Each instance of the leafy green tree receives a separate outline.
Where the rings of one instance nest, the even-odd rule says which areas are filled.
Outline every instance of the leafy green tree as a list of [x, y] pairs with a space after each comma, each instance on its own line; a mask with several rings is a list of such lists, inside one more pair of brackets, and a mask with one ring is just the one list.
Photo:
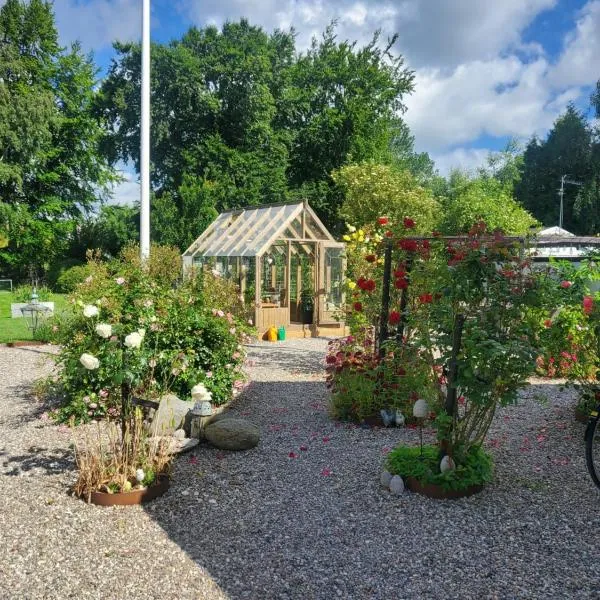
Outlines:
[[59, 47], [51, 4], [40, 0], [24, 3], [17, 0], [8, 0], [0, 10], [0, 229], [4, 247], [0, 249], [0, 271], [18, 278], [25, 276], [30, 266], [43, 271], [54, 258], [64, 252], [75, 223], [102, 198], [114, 176], [105, 159], [100, 156], [99, 147], [103, 134], [102, 125], [92, 113], [96, 70], [90, 58], [84, 56], [76, 43], [66, 51]]
[[396, 222], [401, 222], [405, 216], [411, 218], [417, 223], [417, 231], [425, 233], [430, 232], [436, 225], [439, 214], [440, 207], [429, 190], [419, 185], [415, 178], [407, 171], [399, 171], [390, 166], [366, 162], [354, 165], [346, 165], [332, 174], [343, 195], [343, 202], [340, 208], [340, 215], [347, 224], [360, 227], [376, 222], [378, 217], [385, 216]]
[[[270, 36], [243, 20], [238, 23], [226, 23], [221, 31], [211, 26], [201, 30], [192, 27], [180, 40], [167, 45], [155, 44], [152, 49], [152, 119], [151, 154], [153, 163], [152, 178], [157, 209], [170, 223], [161, 223], [162, 216], [156, 215], [154, 234], [159, 240], [164, 233], [168, 239], [175, 239], [170, 231], [178, 219], [187, 218], [194, 207], [183, 207], [187, 199], [195, 203], [198, 195], [188, 193], [191, 183], [204, 191], [201, 196], [213, 200], [216, 211], [286, 199], [287, 187], [285, 172], [287, 165], [287, 152], [282, 133], [275, 130], [273, 124], [277, 108], [275, 95], [282, 83], [274, 80], [292, 57], [293, 37], [279, 33]], [[133, 161], [139, 171], [139, 117], [140, 47], [136, 44], [114, 44], [118, 55], [103, 85], [99, 111], [112, 125], [112, 132], [104, 149], [112, 162], [120, 158]], [[218, 192], [206, 193], [210, 188], [218, 188]]]
[[329, 227], [335, 228], [338, 218], [338, 211], [342, 198], [335, 190], [330, 174], [346, 164], [372, 160], [387, 163], [391, 162], [393, 143], [397, 138], [402, 121], [399, 115], [404, 111], [403, 96], [413, 91], [414, 74], [404, 66], [404, 57], [390, 53], [395, 37], [382, 50], [377, 32], [366, 46], [357, 49], [355, 42], [337, 41], [334, 24], [325, 30], [321, 40], [314, 39], [307, 53], [299, 56], [291, 71], [292, 85], [287, 98], [287, 111], [281, 119], [283, 126], [292, 132], [288, 174], [291, 188], [299, 188], [326, 182], [331, 191], [320, 198], [312, 198], [312, 203]]
[[583, 114], [570, 104], [565, 113], [557, 119], [545, 140], [531, 139], [525, 150], [521, 170], [521, 180], [515, 187], [516, 198], [540, 221], [547, 226], [558, 225], [560, 205], [558, 190], [563, 175], [587, 186], [579, 202], [576, 201], [582, 190], [576, 185], [565, 185], [563, 203], [563, 228], [576, 233], [593, 233], [597, 224], [586, 215], [590, 209], [597, 212], [593, 205], [595, 201], [588, 184], [593, 178], [592, 145], [592, 131]]
[[139, 240], [139, 211], [138, 207], [120, 206], [107, 204], [101, 207], [98, 214], [89, 215], [77, 228], [72, 237], [68, 252], [70, 258], [77, 259], [83, 264], [86, 260], [88, 250], [100, 250], [102, 257], [111, 258], [117, 257], [123, 248]]
[[[296, 54], [293, 32], [274, 31], [271, 35], [243, 20], [221, 27], [192, 28], [180, 39], [167, 45], [155, 44], [152, 50], [152, 146], [154, 205], [153, 237], [158, 241], [186, 246], [192, 235], [191, 228], [204, 227], [210, 212], [300, 198], [308, 199], [329, 227], [335, 227], [342, 198], [330, 175], [332, 171], [350, 162], [377, 158], [388, 163], [408, 160], [407, 141], [412, 144], [399, 115], [405, 109], [401, 98], [412, 90], [414, 76], [388, 48], [381, 49], [377, 35], [365, 48], [336, 39], [334, 26], [328, 27], [321, 40], [316, 40], [306, 54]], [[126, 159], [138, 166], [140, 57], [139, 44], [115, 44], [118, 55], [102, 87], [102, 98], [97, 110], [112, 125], [105, 149], [110, 160]], [[176, 231], [187, 219], [193, 219], [189, 231]], [[192, 239], [202, 231], [195, 228]]]
[[483, 220], [490, 230], [502, 230], [505, 234], [522, 235], [529, 233], [531, 228], [538, 224], [535, 218], [530, 214], [515, 200], [510, 191], [510, 186], [492, 177], [472, 177], [459, 171], [455, 171], [450, 174], [448, 192], [442, 200], [442, 219], [440, 225], [440, 231], [449, 235], [466, 234], [476, 222]]

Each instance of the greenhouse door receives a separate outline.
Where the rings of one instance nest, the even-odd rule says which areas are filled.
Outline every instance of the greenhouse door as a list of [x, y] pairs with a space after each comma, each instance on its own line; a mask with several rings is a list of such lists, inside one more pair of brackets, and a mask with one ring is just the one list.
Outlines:
[[345, 269], [344, 248], [339, 244], [329, 244], [323, 241], [319, 246], [319, 274], [318, 297], [318, 324], [333, 324], [343, 320], [342, 312], [344, 307], [344, 275]]
[[311, 318], [310, 313], [303, 309], [302, 296], [306, 296], [314, 298], [316, 286], [315, 275], [315, 258], [316, 244], [313, 242], [300, 242], [292, 241], [290, 247], [290, 280], [289, 284], [290, 292], [290, 322], [310, 324], [316, 316], [316, 306], [313, 310], [313, 317]]

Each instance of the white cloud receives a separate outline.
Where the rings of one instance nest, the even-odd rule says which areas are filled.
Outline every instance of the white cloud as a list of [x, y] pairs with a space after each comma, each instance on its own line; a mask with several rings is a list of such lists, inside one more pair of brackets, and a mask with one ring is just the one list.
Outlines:
[[457, 168], [462, 170], [471, 172], [484, 165], [491, 151], [487, 149], [475, 148], [456, 148], [448, 152], [432, 155], [438, 170], [442, 175], [447, 175], [453, 169]]
[[142, 3], [138, 0], [93, 0], [85, 2], [76, 0], [54, 0], [54, 10], [61, 41], [67, 43], [80, 40], [85, 51], [94, 50], [96, 51], [109, 48], [115, 40], [124, 41], [131, 41], [141, 38], [141, 11]]
[[551, 83], [555, 86], [561, 87], [567, 85], [588, 85], [600, 77], [600, 0], [593, 0], [584, 6], [578, 17], [575, 29], [567, 35], [562, 56], [552, 70], [549, 78]]
[[403, 4], [410, 5], [410, 10], [399, 10], [394, 29], [400, 33], [399, 46], [413, 67], [443, 67], [452, 68], [460, 64], [475, 60], [490, 60], [508, 49], [521, 47], [521, 34], [537, 15], [555, 5], [558, 0], [503, 0], [499, 2], [476, 0], [412, 0]]

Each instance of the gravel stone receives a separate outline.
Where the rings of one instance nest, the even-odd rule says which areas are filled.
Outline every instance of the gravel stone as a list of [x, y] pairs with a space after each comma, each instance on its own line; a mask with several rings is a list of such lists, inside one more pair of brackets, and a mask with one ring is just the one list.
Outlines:
[[[599, 494], [584, 468], [583, 426], [572, 419], [574, 396], [554, 382], [535, 380], [522, 393], [518, 405], [499, 410], [486, 443], [496, 462], [494, 481], [475, 497], [440, 501], [407, 492], [396, 498], [378, 484], [387, 452], [399, 443], [418, 444], [418, 432], [408, 428], [363, 428], [333, 422], [327, 414], [327, 392], [322, 371], [326, 340], [312, 339], [250, 345], [248, 370], [252, 383], [230, 406], [229, 415], [252, 420], [261, 430], [261, 444], [245, 453], [228, 453], [203, 444], [175, 461], [171, 490], [145, 507], [104, 508], [88, 505], [67, 493], [75, 478], [71, 444], [73, 431], [50, 423], [31, 391], [35, 378], [50, 372], [46, 348], [0, 348], [0, 598], [33, 599], [282, 599], [297, 600], [341, 598], [356, 599], [590, 599], [599, 597], [597, 566], [600, 562], [600, 548], [594, 534], [600, 525]], [[434, 438], [426, 426], [425, 440]]]

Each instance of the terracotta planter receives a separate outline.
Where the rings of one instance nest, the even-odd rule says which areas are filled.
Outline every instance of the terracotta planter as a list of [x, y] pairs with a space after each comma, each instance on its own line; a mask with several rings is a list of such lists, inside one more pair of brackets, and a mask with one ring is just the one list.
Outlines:
[[361, 421], [361, 425], [365, 425], [371, 428], [376, 427], [384, 427], [383, 421], [380, 415], [370, 416], [366, 417]]
[[164, 494], [169, 489], [170, 481], [168, 477], [161, 477], [156, 484], [141, 490], [133, 490], [129, 492], [114, 493], [98, 492], [92, 492], [90, 500], [90, 503], [102, 506], [111, 506], [122, 505], [124, 506], [135, 505], [148, 502]]
[[587, 423], [589, 419], [589, 413], [585, 412], [578, 408], [575, 408], [574, 415], [575, 420], [581, 423], [586, 424], [588, 424]]
[[405, 481], [407, 488], [411, 491], [435, 499], [456, 499], [473, 495], [482, 491], [483, 489], [483, 485], [474, 485], [464, 489], [458, 490], [448, 490], [437, 484], [423, 483], [412, 477], [408, 477]]

